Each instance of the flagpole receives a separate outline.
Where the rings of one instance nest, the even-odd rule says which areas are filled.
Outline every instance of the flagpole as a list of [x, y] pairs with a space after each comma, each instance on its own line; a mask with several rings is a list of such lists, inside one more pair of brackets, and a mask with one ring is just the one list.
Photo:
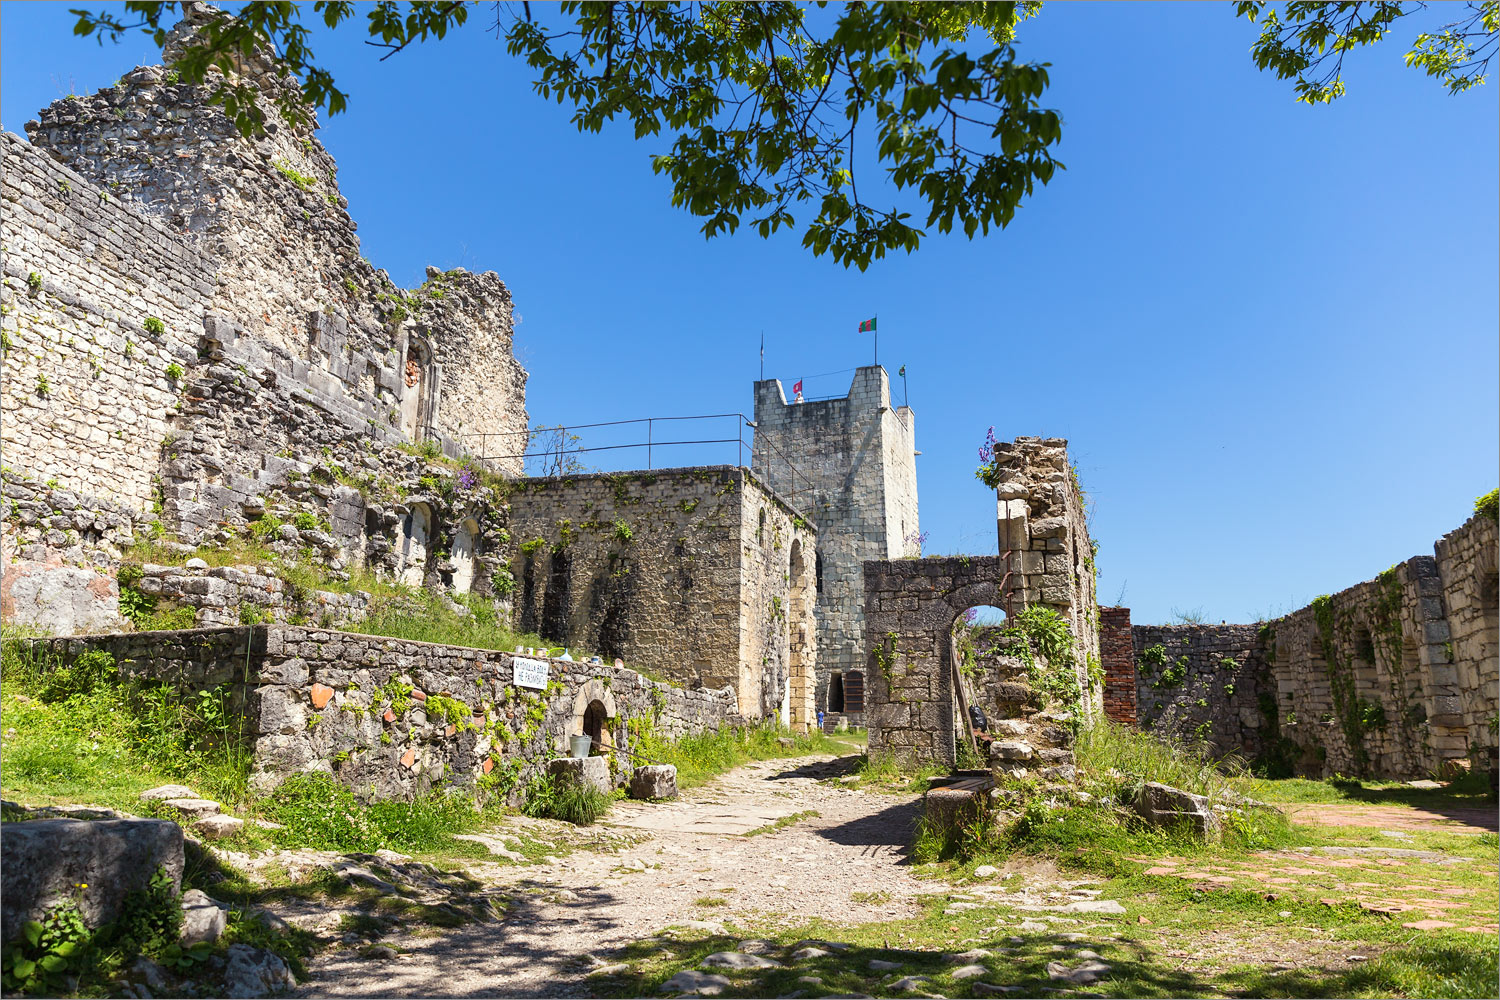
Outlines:
[[878, 314], [876, 314], [872, 328], [872, 332], [874, 335], [874, 344], [875, 366], [878, 367]]
[[761, 333], [760, 350], [760, 381], [764, 381], [764, 333], [762, 329]]

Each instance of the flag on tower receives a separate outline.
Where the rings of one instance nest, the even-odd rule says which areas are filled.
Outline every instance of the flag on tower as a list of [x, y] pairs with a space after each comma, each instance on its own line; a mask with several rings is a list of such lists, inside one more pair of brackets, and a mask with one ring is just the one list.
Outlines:
[[802, 380], [799, 380], [794, 383], [793, 390], [794, 394], [800, 394], [802, 391], [803, 384]]
[[860, 323], [858, 332], [876, 332], [876, 318], [872, 318]]

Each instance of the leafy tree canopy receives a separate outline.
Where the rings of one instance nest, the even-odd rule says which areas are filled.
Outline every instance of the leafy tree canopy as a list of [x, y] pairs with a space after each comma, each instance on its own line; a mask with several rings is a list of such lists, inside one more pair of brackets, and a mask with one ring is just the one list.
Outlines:
[[[572, 107], [575, 126], [594, 133], [618, 118], [630, 123], [637, 137], [670, 136], [670, 149], [653, 157], [653, 167], [672, 181], [672, 203], [701, 218], [705, 237], [731, 233], [744, 223], [763, 235], [799, 227], [805, 248], [861, 270], [893, 249], [915, 250], [929, 230], [973, 234], [1007, 226], [1025, 197], [1064, 167], [1052, 154], [1061, 137], [1061, 115], [1039, 105], [1048, 83], [1048, 65], [1019, 61], [1013, 45], [1017, 26], [1040, 9], [1040, 2], [747, 2], [569, 2], [533, 11], [529, 3], [492, 3], [492, 29], [534, 70], [536, 93]], [[342, 112], [349, 98], [316, 60], [302, 15], [309, 11], [331, 30], [355, 18], [350, 0], [247, 2], [232, 17], [199, 4], [128, 0], [124, 16], [76, 10], [75, 34], [113, 40], [140, 29], [164, 46], [180, 8], [200, 30], [169, 54], [183, 80], [211, 85], [212, 95], [246, 136], [264, 131], [266, 110], [254, 84], [237, 70], [265, 54], [284, 85], [267, 94], [284, 119], [297, 125], [314, 109]], [[1421, 2], [1240, 2], [1236, 11], [1261, 29], [1251, 53], [1258, 66], [1292, 80], [1300, 101], [1325, 104], [1343, 94], [1342, 61], [1347, 51], [1381, 40], [1396, 21], [1426, 7]], [[1458, 93], [1482, 82], [1500, 32], [1500, 0], [1444, 5], [1462, 17], [1418, 38], [1405, 59]], [[472, 3], [383, 1], [365, 5], [368, 43], [389, 58], [413, 44], [440, 39], [469, 20]]]

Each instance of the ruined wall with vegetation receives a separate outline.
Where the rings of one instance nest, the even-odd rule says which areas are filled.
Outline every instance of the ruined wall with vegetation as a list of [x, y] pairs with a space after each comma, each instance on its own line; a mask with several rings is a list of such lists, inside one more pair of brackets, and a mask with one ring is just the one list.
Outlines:
[[1081, 683], [1093, 692], [1090, 712], [1100, 709], [1103, 675], [1099, 654], [1098, 609], [1096, 597], [1096, 548], [1088, 533], [1086, 499], [1068, 455], [1066, 439], [1021, 436], [1009, 442], [988, 442], [989, 460], [981, 475], [982, 481], [996, 489], [998, 548], [1007, 576], [1002, 606], [1012, 616], [1033, 605], [1050, 609], [1067, 621], [1073, 636]]
[[1257, 625], [1192, 625], [1138, 626], [1131, 628], [1136, 686], [1135, 700], [1138, 724], [1209, 745], [1218, 757], [1233, 753], [1248, 759], [1262, 759], [1270, 748], [1272, 722], [1266, 702], [1269, 677], [1262, 640], [1263, 628]]
[[1106, 658], [1109, 677], [1134, 677], [1140, 725], [1204, 740], [1219, 754], [1238, 754], [1272, 773], [1414, 778], [1487, 764], [1497, 740], [1500, 664], [1497, 660], [1496, 562], [1497, 530], [1492, 511], [1481, 502], [1477, 515], [1436, 543], [1436, 556], [1417, 556], [1351, 588], [1315, 599], [1312, 605], [1272, 621], [1253, 625], [1133, 626], [1133, 662], [1120, 662], [1118, 653]]
[[787, 721], [806, 722], [805, 692], [793, 689], [795, 659], [805, 672], [816, 656], [807, 596], [816, 534], [795, 512], [742, 468], [708, 467], [532, 478], [516, 482], [510, 502], [515, 549], [515, 624], [585, 654], [596, 653], [693, 686], [734, 688], [743, 714], [753, 717], [796, 714]]
[[544, 691], [514, 685], [513, 654], [292, 626], [251, 626], [30, 641], [34, 651], [67, 664], [89, 648], [111, 653], [122, 677], [165, 682], [190, 694], [224, 686], [227, 706], [243, 719], [244, 735], [252, 752], [252, 786], [265, 792], [293, 773], [327, 771], [360, 796], [407, 799], [429, 789], [451, 785], [505, 796], [518, 790], [552, 758], [565, 755], [569, 736], [582, 734], [590, 705], [606, 719], [602, 749], [618, 779], [629, 774], [631, 736], [653, 731], [672, 739], [737, 721], [733, 691], [684, 690], [608, 665], [548, 660]]

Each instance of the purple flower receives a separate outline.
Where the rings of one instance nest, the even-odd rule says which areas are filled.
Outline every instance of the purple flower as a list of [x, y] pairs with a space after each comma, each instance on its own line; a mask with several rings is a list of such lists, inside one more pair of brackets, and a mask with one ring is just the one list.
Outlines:
[[479, 480], [477, 475], [471, 467], [464, 467], [460, 472], [458, 476], [458, 485], [462, 488], [466, 490], [474, 488], [477, 484]]

